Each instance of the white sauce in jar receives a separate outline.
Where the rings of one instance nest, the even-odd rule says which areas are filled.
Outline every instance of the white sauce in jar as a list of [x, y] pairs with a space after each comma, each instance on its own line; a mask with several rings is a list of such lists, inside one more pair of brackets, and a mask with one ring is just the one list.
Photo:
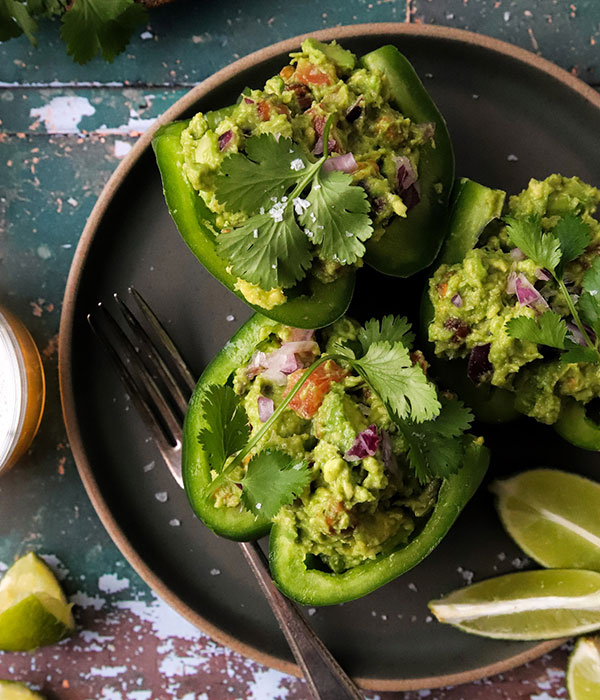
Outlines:
[[0, 311], [0, 470], [8, 458], [18, 440], [24, 417], [25, 403], [25, 370], [17, 339], [3, 314]]

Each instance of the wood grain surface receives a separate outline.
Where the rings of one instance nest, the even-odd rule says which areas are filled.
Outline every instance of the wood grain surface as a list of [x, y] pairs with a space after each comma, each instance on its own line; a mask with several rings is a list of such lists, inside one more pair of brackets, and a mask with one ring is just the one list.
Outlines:
[[[85, 222], [108, 177], [144, 130], [191, 86], [241, 56], [287, 37], [340, 24], [382, 21], [430, 23], [468, 29], [506, 40], [548, 58], [594, 86], [600, 85], [600, 4], [593, 0], [571, 3], [561, 0], [346, 0], [311, 0], [293, 5], [282, 0], [234, 1], [182, 0], [150, 11], [150, 23], [137, 32], [126, 51], [110, 65], [98, 60], [79, 67], [65, 53], [56, 22], [42, 25], [37, 50], [23, 38], [0, 44], [0, 303], [24, 320], [43, 354], [48, 382], [48, 402], [40, 432], [25, 460], [0, 480], [0, 572], [22, 553], [32, 549], [45, 556], [62, 581], [75, 606], [78, 629], [73, 639], [31, 654], [0, 653], [0, 678], [25, 681], [54, 700], [219, 700], [227, 698], [303, 700], [307, 697], [303, 681], [250, 661], [217, 644], [176, 615], [147, 588], [116, 549], [93, 510], [74, 466], [61, 417], [57, 373], [57, 337], [63, 292], [72, 257]], [[460, 687], [404, 693], [368, 693], [367, 698], [418, 700], [561, 700], [566, 697], [564, 672], [569, 645], [514, 671]], [[185, 511], [167, 525], [176, 528]], [[149, 462], [145, 469], [162, 468]]]

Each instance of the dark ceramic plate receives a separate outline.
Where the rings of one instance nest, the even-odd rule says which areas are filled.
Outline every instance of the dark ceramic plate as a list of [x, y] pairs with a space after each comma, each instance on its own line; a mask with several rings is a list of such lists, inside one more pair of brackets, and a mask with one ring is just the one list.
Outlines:
[[[181, 240], [167, 212], [147, 132], [117, 170], [99, 200], [81, 239], [67, 286], [60, 336], [60, 369], [65, 419], [76, 461], [93, 504], [121, 551], [153, 589], [188, 619], [220, 641], [273, 667], [298, 673], [284, 639], [236, 545], [212, 535], [192, 515], [184, 495], [171, 480], [137, 415], [130, 408], [111, 364], [88, 330], [86, 315], [99, 300], [108, 301], [114, 291], [124, 294], [132, 283], [143, 293], [170, 330], [194, 370], [199, 373], [251, 311], [205, 272]], [[464, 32], [432, 27], [392, 24], [340, 28], [317, 33], [321, 39], [337, 38], [359, 55], [392, 42], [412, 61], [447, 120], [455, 144], [458, 173], [514, 193], [526, 186], [528, 179], [558, 172], [600, 184], [600, 100], [594, 91], [556, 67], [518, 48]], [[479, 580], [522, 566], [521, 554], [502, 532], [488, 490], [483, 487], [437, 550], [416, 569], [360, 601], [311, 612], [310, 622], [343, 666], [366, 687], [387, 690], [431, 687], [468, 681], [523, 663], [553, 646], [484, 640], [438, 624], [428, 616], [427, 601], [462, 585], [473, 576]], [[493, 451], [492, 476], [536, 466], [567, 467], [588, 475], [598, 468], [598, 457], [566, 445], [549, 429], [530, 421], [483, 431]], [[286, 54], [300, 44], [295, 38], [238, 61], [198, 86], [166, 113], [159, 122], [232, 103], [245, 85], [259, 86], [284, 64]], [[407, 283], [361, 270], [353, 312], [359, 316], [393, 312], [414, 315], [422, 279]], [[161, 490], [170, 493], [166, 504], [154, 498]], [[155, 459], [158, 467], [146, 473], [143, 467]], [[181, 527], [168, 526], [172, 518], [181, 519]]]

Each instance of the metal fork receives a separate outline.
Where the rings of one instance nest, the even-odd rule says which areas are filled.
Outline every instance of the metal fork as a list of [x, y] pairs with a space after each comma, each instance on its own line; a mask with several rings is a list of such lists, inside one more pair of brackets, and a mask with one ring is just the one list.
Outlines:
[[[182, 488], [181, 449], [183, 416], [195, 384], [194, 377], [162, 324], [138, 291], [131, 287], [129, 291], [151, 332], [150, 336], [128, 305], [114, 293], [114, 297], [131, 339], [103, 304], [99, 303], [97, 312], [88, 315], [88, 322], [115, 361], [119, 374], [173, 477]], [[364, 696], [340, 666], [300, 613], [297, 607], [276, 588], [268, 572], [268, 562], [257, 542], [241, 542], [240, 547], [268, 601], [307, 683], [313, 700], [363, 700]]]

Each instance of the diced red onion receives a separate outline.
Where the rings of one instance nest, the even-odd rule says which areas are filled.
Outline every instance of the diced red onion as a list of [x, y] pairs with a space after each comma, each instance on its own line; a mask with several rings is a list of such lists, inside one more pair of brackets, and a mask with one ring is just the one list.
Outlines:
[[290, 328], [290, 332], [288, 338], [288, 342], [301, 341], [306, 341], [313, 340], [315, 331], [311, 329]]
[[263, 376], [267, 379], [277, 384], [282, 385], [287, 384], [287, 375], [305, 366], [301, 359], [298, 355], [306, 354], [312, 357], [317, 354], [319, 348], [316, 342], [307, 340], [284, 343], [280, 348], [271, 353], [267, 356]]
[[451, 298], [451, 303], [457, 307], [458, 308], [462, 307], [463, 304], [461, 295], [458, 293]]
[[397, 171], [397, 181], [399, 190], [405, 189], [417, 181], [417, 176], [409, 158], [406, 156], [396, 156], [394, 159]]
[[585, 347], [587, 344], [585, 339], [582, 333], [576, 325], [573, 322], [569, 321], [566, 324], [569, 330], [567, 337], [574, 342], [580, 345]]
[[322, 171], [328, 173], [335, 170], [351, 174], [357, 170], [358, 166], [352, 152], [342, 155], [329, 158], [325, 161], [322, 167]]
[[[328, 152], [334, 152], [343, 153], [343, 149], [341, 147], [335, 139], [330, 137], [328, 140]], [[312, 153], [318, 156], [323, 155], [324, 150], [323, 145], [323, 137], [324, 136], [320, 135], [313, 149]]]
[[550, 275], [546, 270], [539, 268], [538, 267], [535, 271], [536, 278], [542, 281], [546, 281], [550, 280]]
[[381, 449], [382, 461], [389, 472], [394, 475], [399, 475], [399, 470], [397, 460], [392, 448], [391, 438], [388, 432], [382, 429], [381, 434]]
[[516, 288], [515, 284], [517, 275], [513, 270], [508, 274], [506, 288], [506, 293], [510, 295], [516, 294]]
[[420, 193], [418, 183], [414, 183], [402, 193], [402, 199], [407, 208], [407, 212], [408, 211], [415, 207], [420, 201]]
[[296, 97], [299, 106], [302, 111], [306, 111], [311, 105], [313, 100], [312, 95], [309, 89], [306, 85], [299, 83], [295, 83], [289, 85], [285, 88], [286, 90], [293, 91]]
[[[315, 115], [313, 118], [313, 125], [318, 138], [312, 152], [315, 155], [322, 155], [324, 151], [323, 134], [326, 122], [324, 117], [320, 115]], [[328, 151], [331, 152], [344, 153], [342, 147], [332, 135], [332, 128], [329, 133], [328, 146]]]
[[248, 104], [254, 104], [254, 100], [250, 98], [246, 97], [244, 97], [244, 102]]
[[425, 122], [418, 125], [422, 130], [422, 134], [425, 141], [429, 141], [433, 138], [435, 134], [436, 126], [434, 122]]
[[509, 255], [512, 260], [519, 261], [524, 260], [526, 257], [524, 253], [522, 252], [520, 248], [516, 247], [510, 251]]
[[484, 344], [473, 347], [468, 360], [467, 371], [467, 375], [476, 385], [486, 380], [490, 377], [494, 370], [493, 366], [489, 360], [489, 356], [490, 344]]
[[218, 138], [218, 144], [220, 151], [224, 151], [233, 137], [233, 130], [229, 130], [221, 134]]
[[260, 351], [256, 351], [253, 355], [246, 369], [246, 372], [249, 378], [253, 378], [267, 367], [267, 357], [266, 353]]
[[350, 106], [346, 112], [346, 120], [350, 123], [352, 123], [358, 119], [362, 113], [363, 109], [362, 104], [363, 98], [361, 94], [354, 104]]
[[261, 395], [257, 398], [259, 417], [261, 422], [264, 423], [270, 418], [274, 411], [274, 403], [272, 399]]
[[540, 313], [550, 308], [547, 302], [523, 274], [522, 273], [516, 276], [515, 285], [516, 294], [519, 302], [522, 306], [528, 306]]
[[420, 200], [420, 193], [416, 173], [409, 159], [405, 156], [399, 156], [394, 159], [397, 169], [397, 185], [398, 191], [408, 211], [418, 204]]
[[368, 456], [375, 456], [381, 439], [378, 433], [376, 426], [373, 424], [358, 434], [351, 448], [345, 453], [344, 458], [349, 461], [357, 461], [363, 459]]

